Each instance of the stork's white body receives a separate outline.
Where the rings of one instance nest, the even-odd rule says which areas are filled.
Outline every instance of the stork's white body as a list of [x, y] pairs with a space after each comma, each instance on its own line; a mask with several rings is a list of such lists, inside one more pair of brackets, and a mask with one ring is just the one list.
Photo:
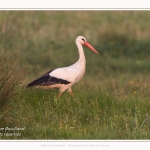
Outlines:
[[87, 43], [85, 38], [81, 36], [78, 36], [76, 40], [76, 44], [78, 48], [79, 52], [79, 60], [75, 63], [72, 65], [68, 67], [66, 67], [55, 69], [51, 71], [34, 81], [29, 84], [28, 83], [28, 87], [33, 86], [47, 88], [51, 89], [52, 88], [59, 88], [60, 90], [60, 94], [59, 92], [58, 98], [66, 89], [73, 96], [72, 91], [71, 89], [72, 85], [79, 81], [84, 75], [86, 66], [86, 61], [83, 49], [82, 44], [84, 44], [98, 54], [98, 52], [88, 43]]

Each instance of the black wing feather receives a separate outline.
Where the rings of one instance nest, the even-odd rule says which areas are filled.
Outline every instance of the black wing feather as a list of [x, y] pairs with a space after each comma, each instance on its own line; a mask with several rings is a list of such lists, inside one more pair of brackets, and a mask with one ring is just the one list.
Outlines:
[[70, 82], [65, 80], [53, 77], [49, 75], [50, 73], [51, 72], [55, 70], [52, 70], [48, 72], [42, 76], [32, 82], [27, 85], [27, 87], [40, 86], [47, 86], [57, 84], [69, 84]]

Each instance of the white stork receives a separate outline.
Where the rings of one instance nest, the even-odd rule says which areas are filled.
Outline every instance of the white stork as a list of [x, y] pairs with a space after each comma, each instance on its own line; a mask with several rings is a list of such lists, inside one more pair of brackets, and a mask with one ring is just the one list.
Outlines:
[[54, 69], [50, 71], [45, 74], [27, 85], [27, 87], [31, 87], [35, 86], [36, 87], [40, 87], [50, 89], [55, 88], [59, 88], [60, 91], [57, 97], [57, 98], [60, 97], [63, 92], [67, 90], [70, 94], [72, 96], [73, 96], [72, 89], [71, 90], [72, 85], [79, 81], [84, 75], [86, 66], [86, 61], [82, 45], [84, 45], [91, 49], [94, 52], [98, 54], [99, 54], [87, 41], [83, 36], [78, 36], [75, 41], [79, 52], [79, 59], [77, 62], [72, 65], [68, 67], [66, 67]]

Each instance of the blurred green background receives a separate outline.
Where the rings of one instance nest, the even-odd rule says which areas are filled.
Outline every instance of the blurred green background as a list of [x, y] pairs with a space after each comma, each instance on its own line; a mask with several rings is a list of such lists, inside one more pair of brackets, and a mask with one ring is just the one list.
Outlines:
[[28, 81], [46, 72], [51, 69], [64, 66], [69, 66], [78, 60], [78, 52], [75, 44], [75, 40], [78, 35], [83, 35], [101, 55], [97, 56], [86, 48], [84, 48], [87, 61], [87, 65], [86, 76], [92, 76], [97, 79], [106, 78], [112, 76], [117, 76], [126, 73], [131, 74], [140, 73], [148, 74], [149, 72], [150, 48], [149, 50], [150, 44], [149, 40], [150, 38], [150, 12], [148, 11], [0, 11], [0, 50], [10, 51], [12, 54], [16, 50], [20, 58], [18, 66], [22, 69], [31, 73], [31, 78], [30, 76], [23, 78]]

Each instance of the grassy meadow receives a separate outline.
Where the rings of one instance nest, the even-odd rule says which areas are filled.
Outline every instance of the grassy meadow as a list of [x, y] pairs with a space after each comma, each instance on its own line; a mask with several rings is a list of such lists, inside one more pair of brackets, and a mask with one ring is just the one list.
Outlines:
[[[0, 11], [0, 139], [74, 139], [80, 140], [83, 139], [114, 140], [118, 139], [125, 140], [139, 139], [141, 140], [150, 139], [150, 11]], [[81, 81], [73, 86], [74, 97], [71, 97], [67, 92], [63, 93], [61, 97], [57, 99], [58, 90], [29, 89], [25, 88], [27, 84], [50, 70], [59, 67], [69, 66], [78, 60], [78, 51], [74, 41], [78, 35], [83, 35], [93, 46], [100, 54], [96, 55], [84, 47], [87, 64], [85, 76]]]

